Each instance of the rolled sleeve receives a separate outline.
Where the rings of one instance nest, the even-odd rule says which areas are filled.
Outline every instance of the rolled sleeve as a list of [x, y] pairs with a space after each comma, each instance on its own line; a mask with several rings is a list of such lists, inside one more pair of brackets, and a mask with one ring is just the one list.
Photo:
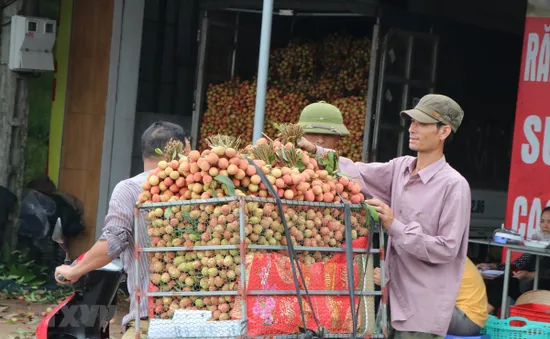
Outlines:
[[112, 259], [118, 258], [120, 255], [133, 241], [134, 207], [142, 188], [138, 185], [128, 181], [121, 181], [115, 188], [109, 203], [109, 207], [102, 233], [98, 240], [107, 241], [107, 254]]

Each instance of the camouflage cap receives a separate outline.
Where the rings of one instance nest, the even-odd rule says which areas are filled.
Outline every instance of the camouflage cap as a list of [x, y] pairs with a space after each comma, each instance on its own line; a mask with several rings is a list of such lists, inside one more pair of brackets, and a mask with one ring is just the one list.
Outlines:
[[422, 123], [437, 123], [439, 122], [450, 126], [455, 134], [463, 119], [464, 113], [461, 107], [452, 99], [446, 96], [438, 94], [428, 94], [421, 98], [417, 105], [413, 109], [402, 111], [400, 114], [402, 118], [406, 115], [415, 120]]
[[301, 125], [306, 133], [315, 134], [327, 134], [343, 136], [351, 134], [344, 124], [341, 111], [335, 106], [322, 101], [314, 103], [307, 106], [302, 110], [298, 124]]

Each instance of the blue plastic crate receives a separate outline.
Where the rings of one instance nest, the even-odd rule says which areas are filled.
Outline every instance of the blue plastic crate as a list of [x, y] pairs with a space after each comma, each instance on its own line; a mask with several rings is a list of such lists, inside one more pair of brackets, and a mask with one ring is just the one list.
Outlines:
[[[550, 339], [550, 323], [547, 323], [531, 321], [521, 317], [512, 317], [505, 319], [499, 319], [493, 316], [490, 316], [481, 334], [489, 334], [492, 339]], [[525, 325], [521, 326], [512, 326], [510, 322], [518, 322], [518, 321]]]
[[485, 335], [471, 336], [464, 336], [450, 335], [446, 335], [445, 339], [491, 339], [491, 338], [490, 334], [483, 334]]

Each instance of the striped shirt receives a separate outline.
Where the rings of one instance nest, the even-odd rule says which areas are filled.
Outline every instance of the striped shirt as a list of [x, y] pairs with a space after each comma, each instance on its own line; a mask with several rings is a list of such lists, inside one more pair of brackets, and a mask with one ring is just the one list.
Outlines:
[[[129, 314], [125, 316], [122, 321], [123, 329], [129, 321], [135, 320], [136, 303], [135, 296], [136, 287], [135, 284], [136, 270], [135, 266], [134, 237], [134, 209], [139, 195], [143, 190], [141, 186], [147, 179], [148, 172], [144, 172], [134, 177], [121, 181], [114, 188], [109, 205], [102, 234], [98, 240], [106, 240], [108, 247], [108, 254], [111, 259], [119, 258], [127, 275], [127, 284], [130, 297], [130, 305]], [[147, 291], [149, 283], [149, 260], [145, 254], [141, 252], [137, 272], [141, 285], [140, 287], [141, 291]], [[148, 313], [148, 304], [146, 296], [140, 299], [140, 308], [139, 312], [140, 318], [147, 317]], [[148, 237], [147, 230], [144, 224], [139, 224], [137, 238], [142, 245]]]

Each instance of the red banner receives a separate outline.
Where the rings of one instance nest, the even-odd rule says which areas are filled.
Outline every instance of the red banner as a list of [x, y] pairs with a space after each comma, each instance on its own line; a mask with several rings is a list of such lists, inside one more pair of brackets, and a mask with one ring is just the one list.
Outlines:
[[[540, 218], [542, 209], [550, 204], [550, 32], [550, 17], [535, 16], [537, 10], [528, 12], [526, 19], [516, 114], [508, 195], [506, 221], [506, 227], [517, 231], [525, 237], [529, 238], [540, 229]], [[513, 259], [519, 255], [514, 253]]]

